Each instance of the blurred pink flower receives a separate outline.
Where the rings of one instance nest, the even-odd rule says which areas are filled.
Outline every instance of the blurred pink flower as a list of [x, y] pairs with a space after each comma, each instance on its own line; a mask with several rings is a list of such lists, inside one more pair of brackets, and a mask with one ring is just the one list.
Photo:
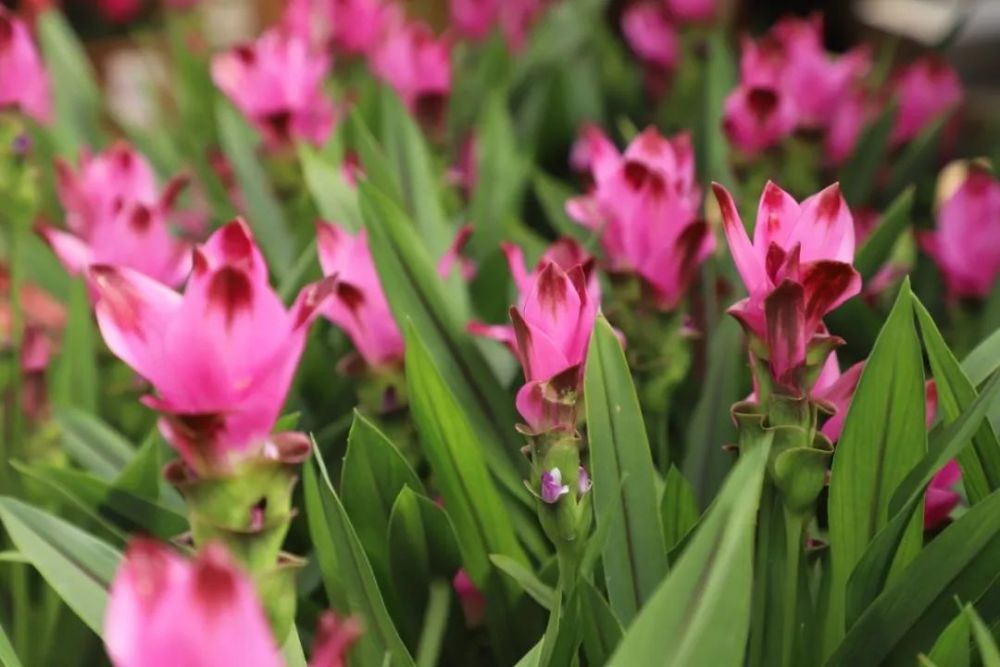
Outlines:
[[142, 11], [143, 5], [142, 0], [98, 0], [97, 5], [100, 12], [106, 19], [112, 23], [121, 24], [126, 24], [136, 19]]
[[665, 4], [669, 15], [676, 20], [686, 22], [704, 22], [710, 20], [715, 16], [716, 4], [715, 0], [665, 0]]
[[827, 337], [821, 318], [861, 290], [861, 278], [852, 265], [855, 246], [853, 219], [837, 185], [833, 185], [799, 203], [773, 183], [768, 181], [761, 197], [751, 244], [732, 197], [720, 184], [713, 186], [722, 213], [724, 229], [733, 259], [749, 295], [728, 310], [746, 329], [764, 343], [774, 379], [787, 387], [798, 388], [807, 350], [814, 339]]
[[161, 193], [150, 165], [143, 156], [122, 141], [96, 157], [84, 152], [77, 172], [61, 160], [56, 163], [58, 193], [66, 215], [67, 233], [44, 225], [38, 230], [70, 273], [79, 274], [92, 264], [109, 264], [129, 267], [170, 286], [179, 285], [191, 269], [191, 246], [171, 235], [168, 222], [187, 179], [180, 177], [172, 180]]
[[450, 0], [451, 24], [461, 36], [476, 40], [481, 40], [487, 37], [494, 26], [499, 27], [511, 51], [519, 51], [523, 46], [528, 32], [546, 4], [546, 0]]
[[347, 55], [367, 55], [377, 43], [386, 23], [393, 11], [392, 7], [381, 0], [289, 0], [285, 6], [281, 24], [284, 29], [319, 48], [332, 48], [335, 53]]
[[368, 366], [375, 368], [401, 363], [405, 344], [402, 335], [394, 320], [379, 280], [368, 244], [367, 232], [363, 229], [353, 235], [340, 227], [326, 222], [318, 222], [317, 227], [317, 243], [320, 263], [325, 275], [336, 277], [337, 282], [332, 296], [323, 306], [322, 313], [350, 337], [356, 349]]
[[877, 112], [877, 104], [864, 90], [857, 89], [848, 93], [838, 102], [830, 108], [831, 116], [825, 140], [825, 154], [832, 165], [839, 165], [852, 155], [863, 130], [875, 117]]
[[700, 216], [701, 193], [696, 180], [693, 148], [688, 133], [665, 139], [655, 128], [649, 128], [633, 140], [622, 156], [597, 128], [586, 128], [586, 152], [595, 185], [590, 194], [570, 200], [566, 207], [569, 217], [599, 233], [612, 272], [637, 273], [651, 289], [660, 308], [673, 310], [684, 296], [701, 263], [714, 249], [715, 239], [708, 225]]
[[104, 641], [114, 667], [213, 667], [219, 665], [240, 665], [244, 667], [281, 667], [283, 663], [251, 581], [238, 567], [225, 548], [218, 544], [209, 544], [190, 562], [165, 546], [145, 538], [135, 538], [130, 543], [111, 587], [104, 622]]
[[48, 123], [51, 117], [51, 102], [49, 78], [27, 25], [0, 4], [0, 70], [3, 74], [0, 78], [0, 111], [7, 107], [12, 107], [42, 123]]
[[955, 70], [940, 58], [929, 56], [912, 63], [898, 73], [893, 82], [893, 90], [899, 106], [892, 135], [893, 144], [901, 144], [917, 136], [923, 128], [937, 116], [955, 108], [962, 102], [964, 95], [960, 80]]
[[332, 611], [327, 611], [320, 617], [314, 642], [312, 655], [308, 667], [343, 667], [347, 664], [346, 655], [352, 646], [363, 633], [362, 627], [359, 621], [352, 617], [340, 618]]
[[260, 455], [283, 404], [305, 342], [306, 330], [335, 286], [331, 278], [305, 287], [289, 312], [268, 283], [267, 267], [246, 223], [237, 219], [218, 230], [194, 252], [194, 268], [183, 295], [141, 274], [123, 267], [92, 265], [87, 275], [98, 297], [96, 312], [101, 333], [112, 352], [153, 385], [158, 395], [145, 397], [144, 403], [161, 413], [160, 427], [166, 439], [177, 448], [185, 462], [198, 473], [225, 470], [237, 462]]
[[774, 87], [741, 85], [729, 94], [724, 104], [723, 129], [730, 142], [737, 148], [748, 153], [755, 153], [778, 144], [793, 133], [796, 127], [797, 119], [795, 108], [790, 98]]
[[670, 22], [664, 4], [651, 0], [644, 0], [628, 7], [622, 15], [622, 30], [632, 50], [647, 66], [651, 66], [663, 71], [671, 71], [675, 68], [679, 55], [680, 45], [674, 25]]
[[279, 29], [271, 29], [252, 43], [241, 45], [214, 57], [211, 68], [213, 81], [260, 131], [271, 148], [282, 147], [296, 140], [304, 140], [317, 145], [325, 142], [334, 126], [335, 109], [323, 90], [323, 83], [330, 69], [330, 58], [311, 47], [306, 39]]
[[934, 260], [943, 274], [950, 294], [956, 297], [986, 298], [991, 292], [1000, 276], [1000, 181], [981, 165], [971, 165], [960, 187], [939, 207], [935, 232], [923, 232], [919, 238], [922, 247]]
[[925, 530], [930, 530], [938, 527], [946, 523], [953, 509], [959, 504], [961, 497], [953, 488], [961, 479], [961, 471], [956, 461], [951, 460], [935, 475], [927, 489], [925, 497], [924, 526]]
[[482, 593], [474, 584], [464, 569], [459, 569], [453, 579], [453, 588], [462, 606], [467, 625], [471, 627], [480, 625], [484, 621], [486, 610], [486, 599]]
[[449, 0], [451, 23], [460, 35], [476, 40], [481, 40], [487, 37], [498, 16], [501, 3], [501, 0]]
[[863, 369], [864, 363], [860, 362], [853, 365], [841, 374], [837, 356], [835, 352], [829, 355], [810, 392], [811, 396], [833, 411], [831, 415], [822, 426], [821, 432], [832, 442], [839, 440], [843, 427], [844, 421]]
[[374, 73], [393, 88], [410, 111], [416, 116], [432, 125], [437, 124], [442, 118], [451, 89], [451, 45], [446, 38], [436, 38], [427, 25], [421, 22], [397, 23], [388, 29], [387, 33], [372, 55], [371, 64]]

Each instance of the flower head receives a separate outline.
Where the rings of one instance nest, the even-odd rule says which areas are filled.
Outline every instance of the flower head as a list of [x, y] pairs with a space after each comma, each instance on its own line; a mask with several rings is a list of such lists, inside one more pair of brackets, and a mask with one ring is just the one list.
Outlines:
[[0, 71], [3, 75], [0, 79], [0, 111], [7, 107], [12, 107], [42, 123], [47, 123], [51, 116], [51, 102], [49, 78], [26, 24], [12, 14], [4, 7], [0, 5]]
[[283, 403], [304, 345], [307, 328], [334, 287], [331, 279], [305, 287], [289, 312], [268, 283], [267, 268], [246, 223], [237, 219], [217, 231], [207, 242], [194, 251], [194, 268], [183, 295], [139, 273], [123, 267], [94, 264], [87, 274], [98, 297], [96, 310], [99, 327], [111, 351], [152, 384], [157, 393], [144, 401], [161, 413], [161, 432], [179, 451], [186, 463], [198, 473], [221, 469], [262, 454]]
[[271, 147], [281, 147], [298, 138], [316, 144], [324, 143], [333, 128], [335, 117], [334, 107], [323, 91], [323, 82], [330, 69], [330, 58], [311, 47], [306, 38], [276, 28], [266, 32], [253, 43], [241, 45], [215, 57], [212, 63], [212, 77], [215, 83], [259, 130]]
[[944, 275], [949, 294], [956, 297], [985, 298], [990, 294], [1000, 276], [1000, 181], [981, 165], [972, 165], [967, 171], [958, 188], [946, 199], [937, 212], [937, 229], [920, 235], [921, 245], [937, 264]]
[[799, 203], [770, 181], [761, 196], [752, 245], [731, 196], [720, 184], [713, 185], [722, 213], [724, 229], [736, 267], [749, 295], [728, 311], [738, 319], [746, 331], [762, 343], [774, 378], [785, 387], [801, 389], [801, 373], [804, 369], [807, 350], [815, 344], [830, 346], [822, 321], [823, 316], [860, 291], [862, 278], [852, 266], [855, 243], [853, 219], [837, 185], [833, 185]]
[[672, 71], [676, 65], [679, 54], [679, 43], [675, 28], [669, 20], [665, 7], [660, 3], [649, 0], [630, 5], [622, 15], [622, 29], [631, 48], [641, 60], [651, 66], [664, 71]]
[[673, 309], [683, 297], [699, 266], [714, 248], [714, 237], [706, 222], [699, 217], [701, 194], [696, 182], [693, 150], [689, 134], [680, 134], [668, 140], [651, 127], [634, 139], [623, 155], [594, 127], [586, 131], [586, 150], [594, 185], [592, 193], [567, 202], [567, 213], [576, 221], [598, 232], [612, 272], [638, 274], [650, 288], [659, 306], [665, 309]]
[[899, 108], [892, 134], [892, 143], [901, 144], [917, 136], [922, 129], [937, 116], [956, 107], [962, 102], [964, 94], [961, 83], [955, 70], [937, 57], [926, 57], [910, 64], [897, 75], [893, 83], [894, 92], [899, 104]]
[[317, 48], [331, 47], [337, 54], [352, 55], [364, 55], [369, 53], [377, 43], [387, 21], [392, 16], [392, 8], [380, 0], [290, 0], [286, 3], [281, 24], [283, 29], [305, 40]]
[[532, 24], [537, 18], [545, 4], [545, 0], [450, 0], [451, 24], [460, 35], [475, 40], [481, 40], [487, 37], [494, 26], [498, 26], [503, 34], [511, 51], [519, 51], [523, 46], [528, 32]]
[[280, 667], [283, 663], [266, 618], [250, 580], [236, 565], [226, 549], [218, 544], [208, 544], [192, 562], [186, 560], [165, 546], [147, 539], [133, 539], [111, 586], [104, 624], [105, 645], [114, 667], [168, 667], [174, 665], [205, 667], [226, 664], [250, 667]]
[[429, 27], [423, 23], [397, 21], [387, 29], [386, 34], [371, 56], [371, 65], [375, 74], [393, 88], [410, 111], [419, 118], [434, 124], [440, 120], [450, 93], [452, 81], [450, 56], [451, 46], [445, 38], [436, 38]]

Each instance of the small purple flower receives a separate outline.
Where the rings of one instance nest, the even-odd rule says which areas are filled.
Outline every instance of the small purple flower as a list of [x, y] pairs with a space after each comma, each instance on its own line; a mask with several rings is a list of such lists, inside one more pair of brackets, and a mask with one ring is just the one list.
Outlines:
[[14, 139], [12, 143], [12, 147], [15, 154], [19, 157], [24, 157], [31, 151], [31, 140], [28, 134], [24, 133], [19, 133]]
[[578, 470], [578, 488], [579, 496], [585, 495], [591, 488], [592, 484], [589, 475], [582, 465]]
[[544, 502], [551, 504], [556, 503], [561, 496], [569, 493], [569, 486], [562, 484], [562, 478], [560, 469], [555, 467], [548, 471], [541, 474], [541, 497]]

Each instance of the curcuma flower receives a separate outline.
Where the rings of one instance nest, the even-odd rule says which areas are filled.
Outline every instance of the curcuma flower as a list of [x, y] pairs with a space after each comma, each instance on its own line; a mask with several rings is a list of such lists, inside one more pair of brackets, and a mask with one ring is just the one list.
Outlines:
[[211, 69], [214, 82], [261, 132], [269, 147], [279, 148], [299, 139], [318, 145], [324, 143], [329, 136], [335, 121], [334, 107], [323, 91], [323, 82], [330, 69], [330, 60], [328, 56], [312, 48], [308, 40], [293, 33], [275, 28], [266, 32], [253, 43], [240, 45], [214, 58]]
[[331, 47], [335, 53], [347, 55], [366, 55], [376, 44], [386, 21], [391, 13], [390, 7], [379, 0], [290, 0], [285, 5], [281, 24], [284, 29], [319, 48]]
[[680, 47], [677, 31], [669, 19], [666, 8], [662, 3], [648, 0], [629, 6], [622, 15], [622, 30], [632, 50], [646, 66], [647, 87], [655, 94], [662, 90], [664, 77], [675, 69], [679, 57]]
[[207, 545], [193, 561], [187, 561], [164, 545], [142, 538], [131, 541], [111, 587], [104, 623], [105, 645], [114, 667], [167, 667], [175, 665], [206, 667], [225, 664], [252, 667], [281, 667], [283, 662], [251, 582], [237, 566], [225, 548], [216, 543]]
[[144, 157], [125, 143], [120, 143], [97, 155], [83, 154], [77, 172], [64, 162], [57, 162], [58, 193], [66, 215], [67, 233], [45, 225], [39, 228], [39, 232], [69, 272], [79, 274], [92, 264], [104, 264], [128, 267], [170, 286], [181, 284], [191, 270], [191, 246], [173, 236], [167, 221], [174, 212], [178, 197], [188, 181], [181, 176], [170, 181], [161, 193], [151, 167]]
[[531, 26], [543, 9], [546, 0], [449, 0], [452, 27], [462, 36], [475, 40], [481, 40], [487, 37], [494, 26], [499, 26], [510, 50], [516, 52], [522, 48]]
[[957, 189], [946, 199], [937, 212], [937, 229], [933, 232], [923, 232], [919, 238], [922, 247], [935, 261], [943, 274], [950, 294], [954, 297], [969, 297], [981, 299], [989, 295], [1000, 276], [1000, 182], [984, 166], [973, 164], [968, 168]]
[[27, 25], [4, 7], [0, 5], [0, 95], [0, 110], [9, 107], [19, 111], [41, 123], [47, 123], [51, 116], [51, 102], [49, 78]]
[[199, 473], [228, 469], [237, 462], [266, 453], [266, 442], [285, 398], [305, 342], [306, 329], [334, 288], [332, 278], [304, 287], [289, 313], [268, 283], [267, 268], [247, 225], [238, 219], [218, 230], [206, 243], [195, 250], [192, 273], [183, 295], [131, 269], [107, 265], [92, 265], [87, 275], [98, 296], [96, 313], [101, 332], [111, 351], [152, 384], [158, 395], [145, 398], [146, 404], [161, 412], [160, 429], [190, 467]]
[[936, 57], [926, 57], [912, 63], [898, 73], [893, 82], [893, 91], [898, 102], [899, 108], [892, 134], [892, 142], [897, 145], [902, 144], [917, 136], [924, 127], [936, 117], [958, 106], [963, 100], [963, 91], [960, 80], [955, 70], [942, 60]]
[[370, 64], [375, 75], [393, 88], [411, 113], [434, 127], [442, 119], [452, 82], [451, 63], [451, 45], [446, 38], [436, 38], [428, 25], [420, 22], [404, 23], [398, 19], [390, 24], [384, 37], [372, 53]]
[[852, 265], [855, 243], [853, 218], [836, 184], [799, 203], [770, 181], [761, 195], [752, 245], [731, 196], [719, 183], [713, 185], [722, 213], [725, 233], [737, 269], [749, 295], [728, 310], [758, 344], [750, 346], [759, 357], [768, 360], [773, 378], [787, 388], [800, 391], [807, 353], [812, 349], [829, 350], [833, 343], [821, 320], [826, 314], [861, 290], [861, 278]]
[[708, 224], [699, 216], [701, 193], [696, 182], [693, 151], [689, 134], [680, 134], [668, 140], [650, 127], [633, 140], [624, 154], [620, 154], [598, 129], [591, 127], [585, 130], [584, 152], [594, 181], [591, 194], [568, 201], [566, 211], [574, 220], [599, 233], [611, 272], [636, 274], [649, 287], [660, 309], [672, 310], [684, 296], [699, 266], [713, 252], [715, 241]]
[[320, 263], [325, 275], [336, 277], [336, 285], [331, 296], [321, 308], [323, 315], [340, 328], [350, 337], [358, 353], [369, 367], [376, 368], [398, 365], [403, 356], [404, 340], [395, 322], [379, 280], [369, 247], [366, 230], [362, 230], [353, 235], [332, 223], [318, 222], [317, 227], [317, 244]]

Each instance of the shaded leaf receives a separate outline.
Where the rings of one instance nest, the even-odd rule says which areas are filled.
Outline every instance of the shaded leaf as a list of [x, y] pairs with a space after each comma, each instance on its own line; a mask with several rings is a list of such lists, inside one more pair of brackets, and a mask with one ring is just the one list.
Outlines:
[[697, 505], [691, 485], [675, 466], [671, 465], [666, 476], [660, 503], [660, 516], [663, 529], [665, 544], [668, 553], [674, 549], [698, 522], [699, 516]]
[[888, 259], [898, 239], [909, 225], [914, 196], [914, 187], [909, 187], [900, 193], [880, 218], [878, 225], [858, 249], [855, 256], [854, 265], [866, 283], [874, 277]]
[[115, 479], [128, 464], [136, 453], [129, 442], [110, 427], [93, 415], [78, 409], [66, 407], [55, 409], [55, 419], [60, 428], [63, 446], [72, 458], [85, 468], [99, 477], [109, 481]]
[[841, 168], [838, 179], [845, 199], [853, 207], [861, 205], [867, 201], [876, 182], [876, 174], [885, 161], [888, 151], [890, 138], [898, 108], [895, 102], [886, 106], [876, 121], [866, 128], [859, 139], [852, 154]]
[[556, 600], [554, 590], [544, 582], [524, 564], [507, 556], [499, 554], [492, 554], [489, 559], [498, 569], [514, 581], [533, 599], [545, 609], [551, 610]]

